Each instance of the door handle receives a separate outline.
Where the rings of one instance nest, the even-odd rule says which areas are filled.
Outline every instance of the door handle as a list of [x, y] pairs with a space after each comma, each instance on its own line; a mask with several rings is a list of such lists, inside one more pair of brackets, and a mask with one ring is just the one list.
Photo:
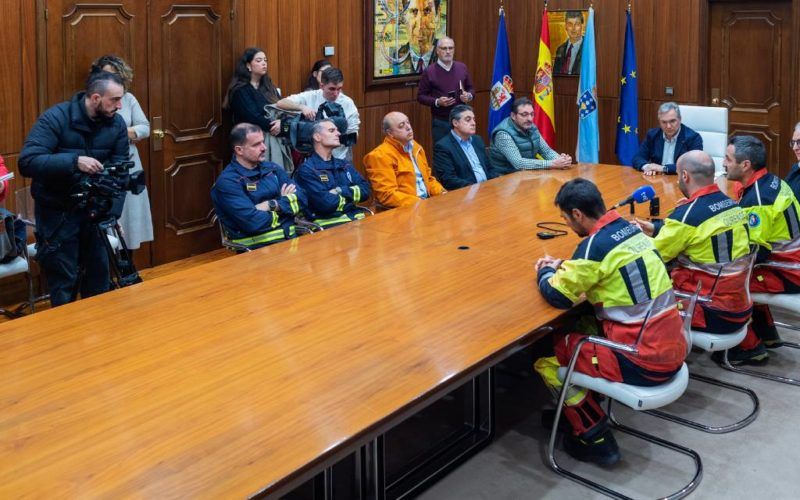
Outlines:
[[151, 131], [152, 138], [151, 142], [151, 146], [153, 151], [161, 151], [163, 148], [163, 139], [167, 133], [162, 129], [163, 125], [163, 118], [160, 116], [154, 116], [152, 119], [152, 125], [153, 127]]

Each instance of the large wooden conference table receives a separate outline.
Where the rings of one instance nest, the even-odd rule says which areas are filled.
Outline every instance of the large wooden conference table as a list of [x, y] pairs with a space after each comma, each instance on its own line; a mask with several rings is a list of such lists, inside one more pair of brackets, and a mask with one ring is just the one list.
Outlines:
[[565, 171], [521, 172], [378, 215], [359, 222], [229, 258], [0, 325], [0, 497], [238, 497], [284, 493], [359, 447], [422, 406], [541, 336], [537, 330], [562, 314], [546, 304], [537, 290], [533, 262], [543, 254], [569, 257], [579, 240], [574, 234], [551, 240], [538, 240], [536, 222], [561, 220], [552, 200], [562, 182], [579, 175], [598, 183], [608, 206], [622, 199], [640, 185], [652, 183], [666, 209], [679, 197], [675, 176], [647, 178], [625, 167], [582, 164]]

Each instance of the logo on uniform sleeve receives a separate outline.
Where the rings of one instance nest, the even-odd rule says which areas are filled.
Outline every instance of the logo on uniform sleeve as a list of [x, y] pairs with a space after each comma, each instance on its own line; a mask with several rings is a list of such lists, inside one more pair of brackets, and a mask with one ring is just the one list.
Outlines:
[[247, 191], [249, 192], [253, 192], [257, 191], [257, 184], [255, 183], [247, 183], [246, 186]]
[[325, 173], [323, 173], [319, 175], [320, 181], [324, 183], [328, 183], [329, 182], [329, 178], [327, 174]]
[[759, 226], [761, 222], [760, 217], [755, 213], [750, 213], [748, 218], [748, 222], [749, 226], [754, 228]]

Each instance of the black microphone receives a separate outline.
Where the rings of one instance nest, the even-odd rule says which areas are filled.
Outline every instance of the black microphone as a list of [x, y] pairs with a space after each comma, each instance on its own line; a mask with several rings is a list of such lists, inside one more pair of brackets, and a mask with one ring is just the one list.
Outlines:
[[656, 195], [655, 191], [653, 187], [649, 185], [645, 185], [640, 187], [633, 192], [629, 197], [610, 208], [614, 209], [631, 203], [643, 203], [653, 199]]

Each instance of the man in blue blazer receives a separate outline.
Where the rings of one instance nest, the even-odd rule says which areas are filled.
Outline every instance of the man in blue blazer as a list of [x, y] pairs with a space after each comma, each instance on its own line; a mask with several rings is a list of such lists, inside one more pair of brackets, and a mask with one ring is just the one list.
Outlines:
[[452, 130], [434, 145], [433, 171], [436, 178], [447, 190], [452, 190], [491, 179], [500, 175], [491, 166], [486, 154], [485, 145], [480, 136], [476, 135], [476, 124], [474, 112], [470, 106], [462, 104], [454, 107], [449, 116]]
[[676, 164], [679, 157], [689, 151], [703, 149], [702, 137], [696, 132], [687, 126], [682, 126], [679, 105], [674, 102], [666, 102], [659, 107], [658, 112], [659, 128], [650, 129], [640, 147], [639, 152], [633, 157], [633, 167], [643, 172], [647, 175], [654, 175], [660, 173], [676, 175]]

